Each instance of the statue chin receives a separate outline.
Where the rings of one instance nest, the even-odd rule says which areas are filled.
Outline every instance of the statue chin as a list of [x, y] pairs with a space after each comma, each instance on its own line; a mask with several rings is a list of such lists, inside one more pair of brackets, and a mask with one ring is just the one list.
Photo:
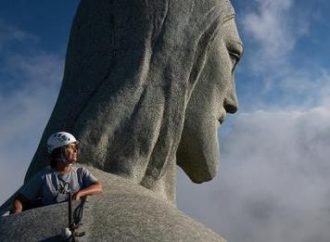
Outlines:
[[205, 120], [205, 117], [201, 119], [197, 119], [195, 118], [186, 119], [184, 128], [179, 146], [177, 152], [177, 163], [185, 172], [194, 183], [202, 183], [210, 180], [214, 178], [217, 172], [218, 165], [219, 161], [219, 145], [217, 137], [217, 131], [218, 123], [217, 121]]

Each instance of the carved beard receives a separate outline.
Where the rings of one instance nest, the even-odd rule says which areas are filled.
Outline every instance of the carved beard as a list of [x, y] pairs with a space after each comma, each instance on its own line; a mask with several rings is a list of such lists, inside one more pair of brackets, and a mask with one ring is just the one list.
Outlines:
[[217, 134], [217, 129], [224, 120], [226, 113], [236, 113], [238, 105], [233, 74], [234, 68], [237, 62], [236, 58], [230, 56], [229, 45], [240, 41], [233, 14], [226, 17], [219, 30], [212, 42], [208, 51], [206, 61], [200, 76], [194, 89], [186, 111], [184, 128], [177, 154], [177, 162], [190, 178], [194, 182], [199, 183], [211, 180], [216, 174], [219, 161], [219, 144]]
[[[185, 172], [193, 182], [200, 183], [211, 180], [216, 175], [219, 159], [219, 147], [217, 135], [217, 129], [219, 126], [219, 122], [217, 117], [218, 113], [217, 107], [221, 105], [217, 98], [216, 89], [211, 84], [209, 79], [204, 70], [200, 79], [196, 85], [189, 102], [185, 115], [185, 123], [177, 153], [177, 163]], [[209, 63], [207, 61], [205, 69], [207, 69]]]

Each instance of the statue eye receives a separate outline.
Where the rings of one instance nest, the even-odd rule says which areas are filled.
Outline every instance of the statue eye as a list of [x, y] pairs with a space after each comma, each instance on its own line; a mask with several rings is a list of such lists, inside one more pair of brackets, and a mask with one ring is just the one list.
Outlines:
[[234, 41], [229, 43], [228, 42], [227, 47], [228, 53], [232, 63], [232, 69], [233, 71], [240, 60], [243, 52], [243, 47], [241, 43], [239, 42]]
[[231, 59], [233, 66], [236, 66], [240, 59], [240, 54], [230, 51], [229, 50], [229, 55]]

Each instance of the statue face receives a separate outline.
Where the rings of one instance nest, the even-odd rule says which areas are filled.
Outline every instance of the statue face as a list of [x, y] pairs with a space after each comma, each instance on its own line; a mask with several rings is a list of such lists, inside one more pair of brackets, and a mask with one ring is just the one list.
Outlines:
[[194, 182], [200, 183], [212, 179], [216, 173], [219, 156], [219, 149], [217, 133], [217, 129], [223, 122], [227, 113], [236, 113], [238, 106], [236, 94], [234, 76], [234, 70], [242, 54], [243, 50], [242, 43], [238, 34], [234, 18], [233, 16], [221, 26], [215, 38], [212, 42], [208, 51], [206, 61], [200, 76], [193, 91], [186, 110], [185, 123], [180, 145], [177, 154], [177, 162]]

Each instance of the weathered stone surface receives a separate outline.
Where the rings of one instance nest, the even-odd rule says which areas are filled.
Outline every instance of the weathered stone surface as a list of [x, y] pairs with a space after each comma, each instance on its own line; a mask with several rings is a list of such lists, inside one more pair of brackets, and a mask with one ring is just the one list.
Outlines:
[[212, 179], [216, 174], [218, 159], [218, 152], [217, 128], [227, 112], [236, 112], [237, 104], [233, 76], [234, 61], [232, 51], [237, 56], [241, 50], [240, 41], [234, 21], [234, 11], [228, 0], [183, 0], [177, 1], [155, 0], [82, 0], [73, 23], [67, 54], [63, 84], [55, 107], [43, 135], [26, 177], [27, 180], [46, 163], [47, 155], [45, 146], [47, 137], [52, 133], [63, 130], [73, 133], [81, 142], [81, 162], [91, 165], [108, 172], [119, 175], [159, 193], [171, 201], [175, 201], [175, 180], [176, 162], [180, 165], [194, 182], [203, 182]]
[[[180, 0], [176, 1], [158, 0], [81, 0], [72, 27], [66, 60], [64, 78], [57, 102], [27, 173], [26, 180], [47, 164], [46, 140], [50, 134], [61, 130], [73, 133], [80, 141], [80, 162], [91, 166], [92, 172], [102, 181], [105, 192], [101, 199], [92, 198], [86, 209], [84, 230], [88, 233], [84, 239], [94, 241], [224, 241], [221, 237], [183, 214], [175, 208], [175, 188], [176, 164], [182, 167], [193, 182], [201, 183], [212, 179], [216, 174], [219, 156], [217, 129], [227, 113], [234, 113], [238, 108], [233, 73], [242, 51], [242, 45], [236, 29], [233, 8], [228, 0]], [[1, 218], [0, 240], [31, 238], [37, 240], [58, 239], [59, 229], [65, 225], [65, 206], [61, 204], [28, 211], [19, 215]], [[0, 209], [1, 213], [9, 207], [10, 199]]]
[[[140, 242], [169, 241], [196, 242], [207, 241], [222, 242], [224, 241], [220, 236], [193, 220], [183, 213], [170, 203], [157, 197], [153, 192], [126, 179], [90, 168], [101, 180], [105, 191], [103, 195], [90, 197], [84, 206], [82, 224], [77, 231], [80, 232], [86, 232], [84, 236], [79, 238], [79, 241], [115, 241]], [[67, 203], [63, 203], [45, 207], [29, 210], [17, 215], [12, 215], [5, 217], [0, 217], [0, 241], [62, 241], [62, 232], [64, 228], [68, 226], [68, 216]], [[73, 207], [76, 208], [80, 202], [75, 202]]]

